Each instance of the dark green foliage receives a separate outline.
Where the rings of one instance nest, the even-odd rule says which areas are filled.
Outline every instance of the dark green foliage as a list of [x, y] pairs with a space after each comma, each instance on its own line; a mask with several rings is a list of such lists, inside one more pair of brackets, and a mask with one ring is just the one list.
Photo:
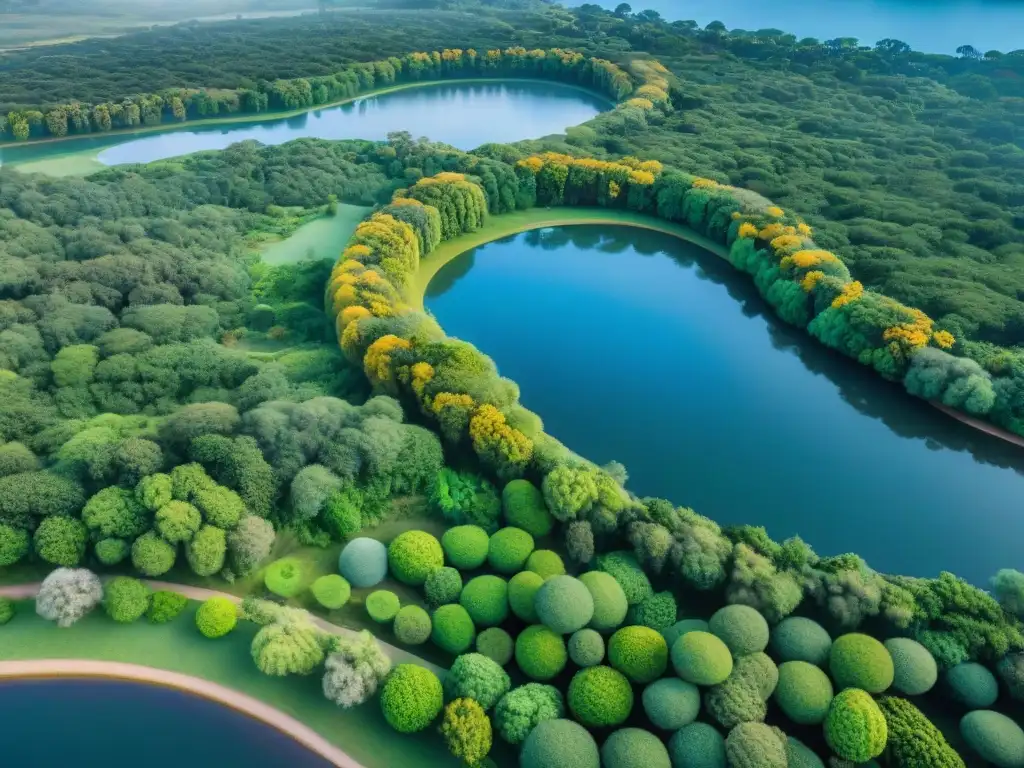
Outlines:
[[696, 768], [725, 768], [726, 762], [725, 740], [714, 726], [698, 722], [686, 726], [674, 733], [668, 745], [673, 766], [692, 766]]
[[605, 640], [596, 630], [587, 628], [576, 631], [570, 638], [568, 645], [569, 658], [579, 667], [588, 667], [597, 665], [605, 658]]
[[432, 619], [433, 624], [431, 638], [435, 645], [452, 654], [461, 654], [468, 650], [472, 645], [476, 636], [476, 631], [472, 620], [465, 608], [458, 604], [447, 604], [442, 606], [433, 612]]
[[655, 727], [670, 731], [675, 731], [693, 722], [699, 713], [701, 701], [700, 693], [696, 686], [678, 679], [669, 677], [652, 683], [643, 689], [642, 702], [646, 716]]
[[0, 478], [10, 475], [35, 471], [39, 469], [39, 461], [29, 448], [19, 442], [13, 441], [0, 446]]
[[8, 598], [4, 597], [0, 599], [0, 626], [8, 623], [15, 616], [15, 606], [13, 601]]
[[607, 768], [671, 768], [668, 751], [665, 746], [653, 733], [637, 728], [625, 728], [613, 732], [605, 741], [601, 748], [601, 762]]
[[886, 720], [888, 730], [887, 751], [895, 768], [915, 768], [923, 765], [936, 768], [964, 768], [964, 761], [947, 742], [938, 728], [910, 702], [900, 698], [886, 696], [879, 699], [878, 704]]
[[998, 768], [1011, 768], [1024, 764], [1024, 731], [1012, 720], [1003, 714], [988, 710], [978, 710], [965, 714], [960, 723], [960, 732], [964, 739], [973, 750], [986, 760]]
[[626, 677], [619, 672], [607, 666], [595, 666], [580, 670], [574, 675], [570, 683], [567, 696], [568, 705], [574, 717], [586, 726], [596, 728], [619, 725], [627, 719], [632, 709], [634, 701], [633, 691]]
[[639, 604], [653, 593], [649, 579], [640, 567], [634, 556], [627, 552], [611, 552], [598, 557], [597, 564], [599, 569], [608, 573], [618, 582], [624, 592], [629, 605]]
[[999, 693], [998, 683], [994, 675], [986, 668], [978, 663], [968, 662], [958, 665], [947, 672], [944, 678], [944, 683], [950, 695], [959, 703], [971, 710], [988, 708], [997, 700]]
[[997, 668], [998, 675], [1007, 689], [1011, 697], [1018, 701], [1024, 700], [1024, 654], [1017, 653], [1008, 655], [1001, 660]]
[[883, 643], [893, 659], [894, 671], [893, 689], [907, 695], [920, 695], [930, 690], [937, 682], [938, 670], [935, 660], [924, 646], [909, 638], [890, 638]]
[[161, 624], [171, 621], [179, 615], [188, 604], [188, 600], [185, 596], [175, 592], [167, 591], [157, 591], [152, 594], [146, 614], [147, 619], [152, 623]]
[[534, 728], [543, 721], [561, 718], [564, 714], [564, 704], [561, 692], [556, 687], [535, 683], [527, 683], [508, 692], [499, 701], [494, 712], [494, 726], [503, 739], [511, 744], [521, 744]]
[[437, 472], [430, 487], [428, 496], [431, 505], [441, 513], [450, 525], [470, 524], [480, 526], [490, 534], [498, 529], [501, 510], [501, 500], [494, 486], [482, 477], [473, 474], [457, 472], [447, 467]]
[[32, 521], [56, 515], [61, 516], [77, 515], [85, 503], [85, 494], [81, 485], [72, 479], [46, 471], [14, 474], [0, 479], [0, 522], [31, 528]]
[[587, 625], [593, 616], [594, 606], [590, 592], [581, 581], [571, 576], [563, 575], [550, 578], [542, 584], [535, 595], [534, 606], [539, 621], [554, 632], [561, 635], [570, 634]]
[[554, 520], [548, 511], [540, 490], [526, 479], [511, 480], [502, 490], [502, 504], [507, 525], [523, 529], [536, 538], [546, 536], [551, 530]]
[[424, 593], [428, 603], [431, 607], [436, 608], [442, 605], [458, 602], [463, 586], [461, 574], [454, 568], [445, 566], [431, 571], [428, 575], [424, 584]]
[[789, 768], [825, 768], [824, 764], [821, 759], [803, 743], [792, 737], [787, 737], [787, 756]]
[[459, 656], [452, 665], [444, 680], [445, 697], [448, 701], [466, 697], [474, 699], [486, 710], [491, 709], [510, 688], [510, 679], [500, 665], [492, 659], [480, 653], [470, 653]]
[[506, 666], [511, 660], [514, 653], [514, 641], [507, 631], [498, 627], [492, 627], [482, 631], [477, 637], [476, 646], [477, 652], [493, 660], [500, 666]]
[[531, 730], [525, 740], [520, 756], [520, 765], [524, 768], [600, 768], [600, 753], [592, 735], [582, 726], [570, 720], [560, 719], [544, 719]]
[[660, 632], [667, 629], [675, 623], [677, 614], [677, 607], [675, 598], [671, 592], [666, 591], [653, 594], [645, 599], [640, 603], [630, 608], [629, 619], [631, 623], [647, 626]]
[[832, 642], [828, 632], [818, 623], [804, 617], [788, 617], [771, 629], [770, 646], [773, 655], [780, 661], [803, 661], [822, 666], [827, 662]]

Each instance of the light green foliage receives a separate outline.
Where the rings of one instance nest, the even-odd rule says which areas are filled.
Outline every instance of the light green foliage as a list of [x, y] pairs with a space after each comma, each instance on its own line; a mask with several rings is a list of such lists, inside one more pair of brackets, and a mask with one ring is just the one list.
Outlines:
[[131, 549], [131, 557], [133, 566], [144, 575], [154, 577], [162, 575], [172, 568], [177, 556], [177, 551], [175, 547], [160, 537], [152, 530], [135, 539]]
[[537, 592], [533, 603], [540, 622], [557, 634], [570, 634], [587, 625], [593, 616], [594, 606], [590, 592], [581, 581], [571, 576], [561, 575], [546, 580]]
[[379, 623], [388, 623], [394, 620], [401, 608], [400, 599], [394, 592], [387, 590], [377, 590], [366, 596], [365, 607], [370, 618]]
[[756, 689], [763, 700], [767, 700], [773, 693], [778, 683], [779, 671], [773, 660], [766, 653], [761, 652], [734, 659], [734, 668], [730, 678]]
[[150, 623], [159, 624], [170, 622], [184, 611], [188, 604], [188, 598], [176, 592], [161, 590], [153, 593], [150, 599], [149, 606], [145, 614]]
[[118, 623], [131, 623], [142, 617], [148, 609], [150, 600], [150, 590], [142, 581], [128, 577], [115, 577], [105, 584], [104, 591], [103, 606], [108, 616]]
[[499, 701], [494, 712], [494, 725], [503, 739], [513, 745], [521, 744], [538, 724], [543, 721], [561, 718], [564, 714], [564, 704], [561, 692], [555, 687], [538, 683], [527, 683], [508, 692]]
[[7, 624], [15, 615], [15, 604], [10, 598], [4, 597], [0, 597], [0, 626]]
[[731, 676], [725, 682], [711, 687], [706, 693], [704, 698], [705, 706], [710, 716], [726, 729], [730, 729], [741, 723], [748, 722], [763, 722], [767, 713], [767, 707], [764, 699], [755, 687]]
[[61, 516], [53, 516], [43, 519], [34, 533], [33, 540], [35, 552], [43, 560], [56, 566], [72, 567], [78, 564], [84, 555], [87, 538], [87, 529], [79, 520]]
[[668, 751], [660, 739], [651, 733], [640, 728], [623, 728], [612, 733], [605, 741], [601, 748], [601, 764], [606, 768], [671, 768]]
[[199, 529], [202, 523], [202, 518], [198, 509], [187, 502], [172, 500], [158, 509], [155, 516], [156, 529], [159, 534], [170, 543], [177, 543], [189, 541]]
[[631, 607], [629, 611], [629, 619], [630, 623], [647, 626], [660, 632], [667, 629], [675, 623], [677, 614], [677, 607], [675, 598], [671, 592], [663, 591], [649, 596], [640, 603]]
[[103, 489], [89, 499], [82, 512], [82, 520], [94, 535], [102, 537], [134, 538], [144, 532], [149, 525], [148, 516], [144, 507], [138, 502], [131, 491], [114, 486]]
[[490, 627], [498, 625], [506, 620], [508, 613], [508, 585], [506, 581], [498, 576], [488, 575], [483, 575], [471, 579], [462, 590], [459, 599], [460, 604], [465, 608], [476, 626], [481, 627]]
[[575, 718], [584, 725], [593, 728], [599, 728], [619, 725], [627, 719], [633, 707], [634, 695], [628, 679], [621, 673], [607, 666], [595, 666], [580, 670], [573, 677], [570, 683], [567, 696], [568, 705]]
[[433, 625], [431, 638], [435, 645], [452, 654], [461, 654], [468, 650], [473, 644], [476, 634], [475, 627], [471, 618], [465, 608], [458, 604], [448, 604], [440, 607], [433, 614], [432, 619]]
[[434, 536], [423, 531], [409, 530], [398, 535], [388, 547], [388, 561], [391, 572], [396, 578], [404, 583], [416, 586], [422, 585], [431, 571], [444, 565], [444, 555], [440, 544]]
[[413, 733], [423, 730], [431, 724], [441, 711], [443, 704], [443, 691], [441, 682], [429, 669], [412, 664], [399, 664], [391, 672], [385, 682], [381, 695], [381, 708], [386, 720], [392, 728], [401, 733]]
[[525, 675], [534, 680], [541, 681], [550, 680], [561, 672], [567, 661], [567, 650], [563, 638], [543, 625], [530, 625], [517, 636], [515, 644], [515, 658], [518, 666]]
[[309, 621], [304, 612], [284, 613], [279, 621], [273, 620], [262, 627], [252, 640], [251, 653], [257, 668], [268, 676], [309, 675], [324, 661], [325, 634]]
[[223, 529], [210, 525], [205, 525], [200, 528], [192, 539], [185, 544], [185, 554], [190, 567], [195, 574], [201, 576], [212, 576], [223, 568], [227, 550], [226, 535]]
[[767, 647], [769, 639], [769, 628], [766, 620], [757, 610], [745, 605], [729, 605], [718, 610], [709, 620], [709, 631], [724, 642], [734, 657], [760, 652]]
[[472, 570], [480, 567], [487, 560], [490, 538], [484, 529], [475, 525], [463, 525], [450, 528], [444, 533], [441, 539], [441, 546], [450, 564], [461, 570]]
[[209, 476], [201, 465], [197, 463], [190, 463], [176, 466], [172, 470], [170, 474], [172, 489], [172, 495], [174, 499], [194, 502], [201, 491], [212, 489], [217, 485]]
[[771, 629], [770, 646], [773, 654], [780, 662], [793, 661], [803, 661], [820, 666], [827, 662], [832, 643], [831, 638], [826, 630], [818, 623], [805, 617], [788, 617]]
[[595, 740], [584, 727], [570, 720], [560, 719], [545, 719], [537, 724], [529, 733], [524, 742], [520, 757], [520, 768], [600, 768], [600, 754]]
[[419, 645], [424, 643], [430, 638], [432, 627], [430, 616], [423, 608], [415, 605], [406, 605], [399, 610], [394, 619], [393, 630], [397, 639], [402, 643], [408, 645]]
[[693, 722], [699, 714], [701, 703], [701, 696], [697, 687], [679, 679], [670, 677], [655, 681], [644, 688], [642, 695], [642, 705], [649, 721], [657, 728], [670, 731], [675, 731]]
[[330, 531], [334, 537], [340, 540], [346, 540], [358, 534], [362, 527], [363, 523], [361, 508], [364, 501], [363, 494], [354, 486], [349, 485], [331, 493], [326, 502], [322, 514], [323, 523]]
[[445, 707], [441, 728], [441, 732], [452, 755], [462, 760], [468, 766], [480, 765], [490, 751], [492, 744], [492, 726], [490, 720], [479, 703], [469, 698], [457, 698]]
[[608, 658], [611, 666], [624, 674], [634, 682], [642, 684], [648, 683], [663, 675], [668, 663], [668, 648], [662, 635], [654, 629], [644, 626], [628, 626], [615, 631], [608, 644]]
[[787, 737], [787, 752], [788, 768], [825, 768], [824, 764], [821, 759], [816, 754], [800, 741], [792, 737]]
[[312, 584], [310, 590], [318, 604], [330, 610], [336, 610], [342, 608], [349, 600], [351, 593], [351, 586], [342, 576], [335, 574], [328, 574], [317, 578]]
[[589, 591], [594, 605], [594, 611], [589, 626], [600, 631], [612, 630], [620, 625], [625, 619], [628, 608], [626, 597], [620, 585], [611, 575], [602, 571], [590, 571], [581, 575], [579, 579]]
[[478, 636], [476, 642], [476, 648], [477, 652], [491, 659], [501, 666], [507, 665], [512, 659], [514, 652], [514, 641], [507, 631], [498, 627], [491, 627], [481, 632]]
[[702, 619], [690, 618], [686, 619], [682, 619], [661, 632], [666, 640], [667, 645], [671, 649], [677, 639], [687, 633], [693, 631], [698, 631], [709, 632], [709, 627], [708, 622]]
[[692, 631], [679, 638], [671, 648], [671, 660], [677, 675], [685, 681], [695, 684], [708, 686], [718, 684], [726, 680], [733, 670], [733, 659], [727, 646], [716, 636], [706, 632]]
[[960, 721], [960, 732], [967, 744], [979, 755], [997, 768], [1018, 768], [1024, 764], [1024, 731], [1010, 718], [1000, 713], [988, 710], [978, 710], [967, 713]]
[[456, 568], [446, 566], [432, 571], [428, 575], [424, 584], [424, 594], [429, 605], [434, 608], [451, 603], [458, 602], [463, 586], [462, 576]]
[[456, 526], [466, 524], [476, 525], [491, 533], [497, 530], [501, 513], [501, 500], [497, 491], [491, 483], [477, 474], [458, 472], [446, 467], [437, 472], [428, 492], [428, 497], [432, 507], [440, 512], [448, 523]]
[[223, 529], [229, 529], [234, 528], [246, 513], [245, 506], [240, 496], [233, 491], [222, 486], [215, 485], [208, 488], [203, 488], [193, 493], [193, 498], [196, 505], [200, 510], [206, 522]]
[[999, 692], [998, 682], [995, 677], [987, 668], [975, 662], [966, 662], [958, 665], [947, 672], [944, 681], [948, 691], [955, 700], [969, 709], [986, 709], [996, 702]]
[[887, 753], [894, 768], [916, 768], [923, 765], [932, 768], [964, 768], [964, 761], [946, 741], [940, 730], [910, 702], [900, 698], [886, 696], [878, 699], [878, 704], [886, 720], [888, 732]]
[[608, 573], [618, 582], [624, 593], [629, 605], [639, 604], [653, 593], [653, 589], [648, 578], [632, 553], [621, 551], [617, 551], [600, 555], [597, 559], [598, 569]]
[[349, 541], [343, 549], [339, 557], [339, 570], [342, 576], [346, 578], [353, 587], [362, 588], [375, 586], [387, 576], [388, 559], [387, 548], [379, 541], [365, 537], [360, 537]]
[[544, 583], [543, 577], [531, 571], [524, 571], [514, 575], [509, 581], [508, 590], [509, 603], [513, 613], [525, 622], [536, 622], [538, 618], [535, 607], [536, 594]]
[[673, 735], [668, 745], [673, 766], [684, 766], [688, 768], [726, 768], [727, 763], [724, 739], [717, 729], [707, 723], [695, 722], [682, 728]]
[[542, 485], [543, 496], [547, 507], [553, 517], [557, 520], [564, 522], [575, 519], [588, 510], [598, 500], [599, 492], [596, 480], [596, 473], [589, 469], [563, 465], [557, 467], [545, 476]]
[[450, 700], [466, 697], [474, 699], [486, 710], [491, 709], [510, 688], [510, 678], [500, 665], [492, 659], [480, 653], [471, 653], [458, 656], [446, 675], [443, 683], [446, 698]]
[[28, 553], [30, 545], [29, 533], [23, 529], [10, 526], [4, 523], [0, 523], [0, 567], [12, 565], [18, 562]]
[[275, 561], [268, 565], [264, 573], [264, 584], [269, 591], [281, 597], [287, 598], [294, 597], [304, 588], [305, 575], [303, 562], [299, 558], [291, 557], [286, 557]]
[[135, 489], [136, 497], [148, 510], [155, 513], [172, 500], [172, 481], [170, 475], [158, 473], [141, 478]]
[[560, 556], [555, 552], [551, 550], [534, 550], [528, 557], [525, 565], [525, 569], [536, 573], [546, 579], [558, 575], [564, 575], [566, 572], [564, 564]]
[[731, 768], [788, 768], [786, 737], [782, 732], [758, 722], [745, 722], [738, 725], [730, 731], [725, 743], [726, 755]]
[[214, 597], [205, 601], [196, 612], [195, 620], [197, 628], [205, 637], [213, 639], [221, 637], [232, 631], [237, 624], [238, 610], [232, 601], [223, 597]]
[[118, 564], [128, 557], [130, 551], [130, 547], [128, 543], [122, 539], [110, 538], [99, 540], [95, 545], [94, 553], [101, 564], [110, 566]]
[[515, 479], [506, 484], [502, 492], [502, 503], [506, 524], [526, 531], [537, 539], [546, 535], [551, 531], [554, 521], [545, 504], [543, 496], [539, 489], [527, 480]]
[[510, 574], [518, 572], [522, 569], [534, 547], [534, 540], [532, 536], [522, 529], [511, 527], [504, 527], [491, 536], [487, 558], [492, 568], [502, 573]]
[[938, 679], [938, 669], [935, 660], [925, 647], [910, 638], [890, 638], [883, 643], [893, 659], [894, 671], [893, 689], [904, 694], [913, 696], [925, 693], [933, 688]]
[[872, 693], [880, 693], [889, 688], [894, 678], [894, 667], [892, 658], [884, 645], [874, 638], [860, 633], [849, 633], [836, 639], [831, 648], [829, 658], [829, 668], [838, 688], [859, 688]]
[[585, 628], [577, 631], [571, 636], [567, 646], [570, 659], [579, 667], [590, 667], [601, 663], [605, 655], [605, 644], [604, 639], [595, 629]]
[[231, 568], [236, 576], [247, 575], [256, 569], [269, 555], [274, 543], [276, 536], [273, 526], [268, 520], [251, 515], [245, 515], [235, 528], [227, 532], [227, 541], [228, 555]]
[[786, 716], [795, 723], [806, 725], [816, 725], [824, 721], [834, 694], [831, 681], [819, 667], [804, 661], [788, 661], [779, 666], [779, 681], [774, 693], [775, 701]]
[[858, 763], [865, 762], [880, 755], [886, 746], [888, 732], [885, 718], [878, 706], [867, 692], [854, 688], [847, 688], [836, 695], [830, 704], [824, 727], [826, 740], [833, 751], [842, 758]]
[[0, 445], [0, 478], [15, 474], [32, 472], [39, 469], [39, 460], [26, 445], [20, 442], [14, 441]]

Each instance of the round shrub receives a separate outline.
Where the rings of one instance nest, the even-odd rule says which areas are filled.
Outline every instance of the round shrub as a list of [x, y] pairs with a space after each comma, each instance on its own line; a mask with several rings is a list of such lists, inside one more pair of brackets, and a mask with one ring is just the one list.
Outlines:
[[889, 688], [894, 678], [894, 667], [892, 658], [884, 645], [875, 638], [859, 633], [849, 633], [836, 639], [831, 648], [829, 656], [829, 668], [838, 688], [858, 688], [871, 693], [880, 693]]
[[499, 572], [510, 574], [520, 571], [534, 548], [534, 538], [524, 530], [514, 527], [506, 527], [497, 531], [490, 540], [487, 558], [492, 568]]
[[377, 623], [387, 623], [394, 620], [401, 608], [399, 597], [393, 592], [386, 590], [377, 590], [366, 596], [365, 605], [368, 615]]
[[443, 684], [446, 698], [452, 700], [459, 698], [470, 698], [478, 702], [485, 711], [495, 706], [499, 699], [510, 689], [510, 678], [501, 666], [491, 659], [479, 653], [470, 653], [458, 656], [445, 677]]
[[128, 577], [115, 577], [106, 584], [104, 590], [103, 605], [108, 616], [118, 623], [131, 623], [141, 618], [149, 606], [150, 596], [149, 587], [140, 580]]
[[820, 758], [810, 749], [800, 741], [792, 737], [788, 737], [786, 746], [788, 763], [789, 768], [825, 768], [824, 764]]
[[425, 597], [429, 605], [434, 608], [447, 604], [458, 602], [463, 586], [462, 576], [456, 568], [446, 566], [430, 572], [424, 584]]
[[590, 667], [601, 663], [605, 654], [605, 643], [603, 637], [594, 629], [585, 628], [577, 631], [570, 638], [568, 645], [569, 656], [574, 663], [581, 667]]
[[419, 645], [424, 643], [430, 638], [432, 630], [431, 616], [422, 608], [415, 605], [408, 605], [399, 609], [394, 619], [393, 630], [398, 641], [407, 645]]
[[989, 710], [975, 710], [965, 715], [960, 722], [960, 731], [967, 744], [984, 759], [998, 768], [1019, 768], [1024, 765], [1024, 731], [1010, 718], [1000, 713]]
[[188, 598], [176, 592], [162, 590], [153, 593], [146, 614], [147, 619], [153, 624], [161, 624], [169, 622], [182, 613], [188, 604]]
[[290, 598], [302, 591], [304, 578], [304, 570], [302, 561], [293, 557], [285, 557], [271, 563], [266, 569], [264, 575], [264, 584], [269, 591], [281, 597]]
[[434, 673], [424, 667], [413, 664], [399, 664], [391, 672], [385, 681], [381, 695], [381, 703], [382, 711], [389, 725], [397, 731], [403, 733], [411, 733], [423, 730], [437, 717], [443, 706], [443, 691], [441, 682]]
[[472, 570], [480, 567], [487, 559], [489, 547], [489, 537], [487, 532], [481, 527], [474, 525], [463, 525], [450, 528], [442, 536], [441, 545], [445, 555], [451, 565], [460, 570]]
[[195, 616], [196, 626], [205, 637], [212, 639], [222, 637], [233, 630], [237, 622], [237, 607], [232, 601], [223, 597], [214, 597], [205, 601], [198, 609]]
[[744, 722], [732, 729], [725, 741], [726, 757], [731, 768], [787, 768], [788, 762], [786, 741], [784, 736], [777, 730], [758, 722]]
[[34, 533], [33, 540], [35, 550], [41, 559], [53, 565], [67, 567], [74, 567], [80, 562], [85, 552], [88, 535], [87, 527], [78, 519], [55, 515], [43, 519]]
[[677, 675], [685, 681], [699, 685], [716, 685], [728, 678], [733, 668], [733, 661], [730, 651], [723, 641], [713, 634], [700, 631], [693, 631], [684, 635], [676, 641], [671, 650], [671, 660]]
[[887, 741], [887, 726], [885, 718], [878, 706], [867, 692], [854, 688], [847, 688], [833, 698], [826, 716], [824, 728], [826, 740], [833, 752], [845, 759], [857, 763], [863, 763], [880, 755], [884, 749]]
[[800, 661], [789, 661], [780, 665], [778, 684], [774, 693], [774, 698], [779, 707], [788, 718], [796, 723], [804, 725], [817, 725], [824, 721], [834, 694], [832, 683], [828, 677], [820, 668], [808, 662]]
[[763, 722], [767, 713], [767, 704], [754, 687], [731, 677], [724, 682], [711, 687], [705, 694], [705, 706], [709, 714], [714, 720], [727, 729], [732, 728], [741, 723], [748, 722]]
[[508, 615], [508, 584], [504, 579], [493, 575], [483, 575], [474, 578], [467, 583], [460, 594], [459, 602], [467, 611], [476, 626], [489, 627], [498, 625], [505, 621]]
[[525, 565], [525, 569], [536, 573], [545, 579], [558, 575], [564, 575], [566, 572], [564, 564], [560, 556], [555, 552], [551, 550], [534, 550], [528, 557]]
[[891, 638], [882, 643], [889, 652], [893, 662], [894, 670], [893, 688], [902, 693], [913, 696], [925, 693], [933, 688], [937, 681], [938, 669], [935, 659], [923, 645], [909, 638]]
[[696, 686], [676, 678], [665, 678], [652, 683], [642, 691], [642, 704], [649, 721], [657, 728], [674, 731], [693, 722], [699, 714], [701, 702], [700, 692]]
[[11, 526], [0, 522], [0, 567], [5, 567], [19, 562], [28, 552], [30, 545], [30, 538], [28, 532], [22, 529]]
[[330, 610], [340, 609], [348, 602], [351, 592], [350, 584], [342, 576], [335, 574], [329, 574], [317, 578], [311, 586], [311, 591], [318, 604]]
[[668, 751], [660, 739], [648, 731], [637, 728], [625, 728], [613, 732], [605, 741], [601, 748], [601, 763], [604, 768], [671, 768]]
[[668, 648], [662, 635], [654, 629], [644, 626], [629, 626], [617, 630], [612, 636], [608, 645], [608, 658], [611, 666], [624, 674], [633, 682], [644, 684], [652, 681], [663, 675], [668, 663]]
[[517, 479], [509, 482], [504, 488], [502, 494], [502, 507], [507, 525], [523, 529], [532, 536], [538, 538], [548, 535], [552, 528], [554, 520], [547, 508], [540, 490], [527, 480]]
[[584, 727], [570, 720], [560, 719], [547, 719], [538, 723], [525, 739], [520, 755], [520, 768], [600, 768], [600, 754], [595, 740]]
[[669, 749], [672, 765], [678, 768], [726, 768], [725, 740], [716, 728], [706, 723], [696, 722], [682, 728], [673, 735], [669, 743]]
[[762, 651], [767, 647], [770, 633], [767, 621], [757, 610], [748, 606], [738, 604], [725, 606], [717, 611], [709, 621], [709, 631], [723, 641], [729, 649], [734, 658]]
[[818, 623], [810, 619], [802, 617], [787, 617], [771, 630], [770, 647], [773, 654], [779, 662], [804, 661], [822, 667], [828, 660], [832, 641], [827, 631]]
[[452, 654], [462, 654], [471, 647], [476, 635], [475, 627], [471, 618], [465, 608], [458, 604], [441, 605], [433, 614], [432, 619], [433, 624], [431, 638], [435, 645]]
[[632, 553], [623, 551], [616, 551], [601, 555], [596, 559], [599, 570], [609, 573], [618, 582], [624, 593], [629, 605], [639, 604], [654, 592], [646, 574]]
[[512, 576], [508, 584], [508, 597], [511, 610], [519, 618], [528, 623], [535, 623], [538, 619], [535, 606], [536, 594], [544, 583], [544, 578], [531, 571], [523, 571]]
[[425, 531], [411, 530], [399, 534], [388, 547], [388, 562], [392, 573], [399, 581], [414, 586], [422, 585], [431, 571], [444, 566], [444, 555], [441, 545], [435, 537]]
[[131, 549], [131, 559], [134, 568], [145, 576], [154, 577], [162, 575], [173, 567], [177, 553], [175, 547], [161, 538], [154, 531], [149, 531], [137, 538], [134, 542]]
[[511, 661], [514, 651], [514, 641], [507, 631], [498, 627], [491, 627], [481, 632], [478, 636], [476, 642], [477, 652], [491, 659], [501, 666], [505, 666]]
[[613, 630], [620, 626], [625, 619], [629, 606], [621, 586], [611, 575], [602, 571], [590, 571], [581, 575], [579, 579], [590, 593], [594, 607], [593, 615], [588, 626], [599, 631], [608, 631]]
[[128, 556], [130, 552], [130, 548], [127, 542], [121, 539], [113, 538], [103, 539], [96, 543], [94, 550], [97, 558], [101, 564], [111, 566], [115, 565], [125, 560]]
[[511, 744], [521, 744], [533, 729], [542, 721], [560, 718], [565, 714], [562, 693], [555, 687], [538, 683], [528, 683], [506, 693], [498, 702], [494, 715], [494, 725], [503, 739]]
[[664, 637], [670, 650], [678, 638], [690, 632], [695, 631], [709, 632], [709, 627], [708, 622], [702, 619], [692, 618], [686, 618], [675, 623], [670, 627], [662, 631]]
[[515, 643], [515, 655], [516, 661], [522, 672], [532, 679], [542, 681], [549, 680], [561, 672], [567, 662], [567, 650], [563, 638], [542, 625], [532, 625], [519, 634]]
[[339, 570], [341, 574], [354, 588], [366, 588], [376, 586], [386, 577], [388, 564], [386, 547], [379, 541], [366, 537], [354, 538], [346, 544], [339, 557]]
[[595, 666], [578, 671], [573, 677], [569, 686], [567, 699], [569, 708], [577, 720], [586, 726], [594, 728], [606, 727], [619, 725], [627, 719], [633, 707], [634, 695], [628, 679], [621, 673], [607, 666]]
[[730, 677], [756, 690], [762, 699], [766, 701], [773, 693], [777, 685], [779, 677], [779, 672], [778, 668], [769, 656], [762, 652], [737, 658], [734, 662], [734, 668]]
[[671, 592], [664, 591], [652, 595], [646, 598], [640, 603], [630, 608], [628, 621], [632, 624], [647, 626], [660, 632], [667, 629], [675, 623], [677, 614], [677, 607], [675, 598]]
[[0, 597], [0, 626], [8, 623], [13, 617], [15, 613], [15, 606], [12, 599], [4, 597]]
[[889, 764], [895, 768], [916, 768], [921, 765], [930, 768], [965, 768], [963, 760], [947, 742], [940, 730], [919, 710], [909, 700], [885, 695], [878, 700], [878, 705], [886, 719], [888, 734], [886, 753]]
[[534, 604], [539, 621], [557, 634], [570, 634], [586, 626], [593, 616], [594, 605], [589, 591], [582, 582], [571, 576], [564, 575], [553, 577], [545, 581], [536, 594]]
[[976, 662], [964, 662], [945, 672], [945, 684], [952, 697], [967, 708], [971, 710], [988, 708], [995, 703], [999, 692], [998, 683], [995, 677], [987, 668]]

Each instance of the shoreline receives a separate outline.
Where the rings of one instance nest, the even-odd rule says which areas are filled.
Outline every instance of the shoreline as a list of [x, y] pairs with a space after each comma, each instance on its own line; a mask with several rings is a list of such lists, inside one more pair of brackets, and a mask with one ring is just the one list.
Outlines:
[[931, 406], [967, 426], [1008, 443], [1024, 448], [1024, 438], [1000, 427], [957, 410], [937, 401], [928, 401]]
[[41, 659], [37, 660], [0, 661], [0, 680], [25, 679], [105, 679], [147, 684], [177, 690], [214, 702], [274, 728], [300, 745], [339, 768], [365, 768], [339, 748], [333, 745], [311, 728], [276, 708], [245, 694], [198, 677], [131, 663], [82, 659]]

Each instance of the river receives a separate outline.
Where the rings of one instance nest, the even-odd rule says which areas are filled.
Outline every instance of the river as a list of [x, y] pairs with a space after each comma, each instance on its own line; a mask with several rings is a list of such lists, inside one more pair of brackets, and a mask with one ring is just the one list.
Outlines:
[[586, 121], [613, 104], [591, 92], [560, 83], [514, 80], [505, 82], [487, 81], [476, 83], [434, 83], [363, 98], [344, 105], [310, 111], [296, 116], [245, 122], [225, 122], [195, 127], [182, 126], [154, 132], [83, 138], [18, 147], [0, 148], [0, 164], [22, 166], [24, 170], [57, 174], [87, 172], [108, 165], [149, 162], [204, 150], [217, 150], [250, 138], [272, 146], [299, 138], [384, 140], [389, 132], [405, 130], [467, 151], [488, 142], [506, 143], [558, 133]]
[[1000, 567], [1024, 568], [1019, 544], [1024, 522], [1012, 501], [1024, 492], [1024, 452], [937, 413], [933, 408], [773, 317], [747, 277], [716, 256], [666, 235], [623, 227], [581, 226], [534, 231], [488, 244], [462, 255], [441, 269], [427, 289], [426, 304], [449, 334], [471, 341], [494, 358], [502, 374], [520, 383], [523, 404], [542, 415], [547, 431], [598, 464], [618, 459], [630, 470], [629, 488], [638, 494], [663, 496], [726, 524], [763, 524], [776, 540], [798, 534], [824, 555], [855, 551], [880, 571], [931, 577], [946, 569], [981, 585]]
[[[824, 40], [839, 37], [857, 37], [862, 45], [872, 45], [883, 38], [895, 38], [908, 43], [914, 50], [952, 54], [960, 45], [969, 44], [982, 51], [994, 49], [1006, 52], [1024, 48], [1024, 4], [1013, 0], [829, 0], [825, 2], [807, 2], [803, 0], [734, 0], [724, 3], [719, 0], [636, 0], [630, 4], [634, 12], [650, 9], [658, 12], [667, 20], [694, 19], [702, 27], [715, 20], [721, 21], [729, 29], [755, 30], [773, 28], [794, 34], [799, 38], [812, 37]], [[619, 0], [589, 0], [612, 10], [619, 5]]]

